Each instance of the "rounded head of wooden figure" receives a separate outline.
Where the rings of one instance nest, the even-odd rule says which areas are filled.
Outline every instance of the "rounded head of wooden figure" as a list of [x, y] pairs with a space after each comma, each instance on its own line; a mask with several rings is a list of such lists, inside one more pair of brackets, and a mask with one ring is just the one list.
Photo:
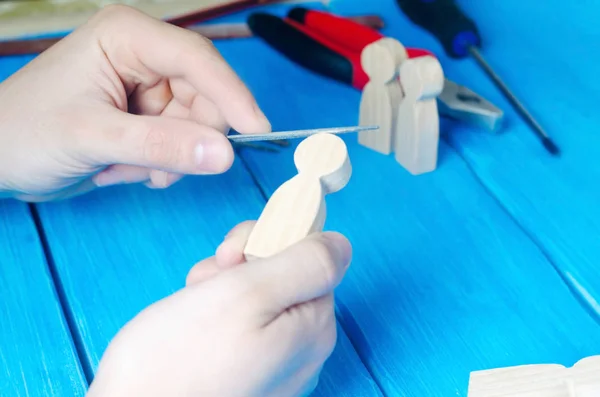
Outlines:
[[314, 175], [315, 178], [320, 180], [322, 186], [326, 194], [337, 192], [347, 185], [352, 172], [352, 169], [345, 142], [337, 135], [324, 133], [320, 133], [311, 136], [303, 140], [297, 147], [294, 154], [294, 162], [299, 173], [307, 176]]
[[399, 70], [400, 79], [404, 91], [407, 96], [415, 97], [419, 100], [435, 99], [442, 91], [444, 86], [444, 73], [440, 63], [437, 59], [431, 56], [424, 56], [406, 60], [400, 65]]
[[387, 83], [393, 79], [396, 75], [398, 68], [408, 57], [406, 49], [399, 41], [389, 37], [385, 37], [365, 46], [361, 54], [361, 66], [372, 82], [383, 84]]

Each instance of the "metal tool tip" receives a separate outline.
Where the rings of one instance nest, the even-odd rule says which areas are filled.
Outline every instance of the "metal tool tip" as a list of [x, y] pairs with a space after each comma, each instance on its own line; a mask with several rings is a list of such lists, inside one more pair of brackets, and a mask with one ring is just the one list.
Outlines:
[[553, 155], [556, 156], [560, 155], [560, 150], [556, 144], [550, 139], [546, 137], [542, 138], [542, 142], [547, 151]]

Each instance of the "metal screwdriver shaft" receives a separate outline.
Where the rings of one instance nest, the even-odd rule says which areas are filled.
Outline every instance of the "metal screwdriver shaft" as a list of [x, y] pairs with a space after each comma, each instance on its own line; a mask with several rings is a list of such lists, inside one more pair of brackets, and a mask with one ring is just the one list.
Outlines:
[[481, 38], [474, 22], [466, 16], [453, 0], [396, 0], [398, 5], [411, 21], [430, 32], [440, 41], [448, 55], [453, 58], [462, 58], [472, 55], [478, 63], [521, 115], [540, 139], [547, 151], [554, 155], [559, 155], [559, 147], [552, 141], [539, 124], [514, 95], [481, 55], [478, 49], [481, 45]]
[[546, 149], [553, 155], [558, 155], [560, 151], [556, 144], [553, 142], [540, 125], [515, 96], [501, 79], [488, 64], [475, 47], [469, 47], [469, 51], [479, 64], [501, 90], [507, 99], [511, 102], [518, 112], [519, 112], [532, 128], [534, 132], [538, 135]]

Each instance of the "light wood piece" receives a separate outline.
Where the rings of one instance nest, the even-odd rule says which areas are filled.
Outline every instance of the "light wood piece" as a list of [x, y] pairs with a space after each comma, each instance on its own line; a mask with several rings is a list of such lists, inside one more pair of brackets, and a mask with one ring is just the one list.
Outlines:
[[394, 145], [393, 129], [396, 122], [396, 111], [402, 99], [402, 89], [397, 77], [398, 67], [409, 57], [405, 48], [399, 41], [389, 37], [385, 37], [370, 44], [364, 48], [361, 54], [361, 60], [362, 68], [369, 77], [369, 81], [363, 89], [360, 105], [359, 125], [377, 125], [381, 128], [377, 131], [358, 132], [358, 142], [364, 146], [386, 155], [392, 152]]
[[526, 365], [472, 372], [470, 378], [468, 397], [600, 397], [600, 356], [592, 356], [583, 359], [570, 368], [555, 364]]
[[[0, 56], [25, 55], [34, 54], [38, 54], [46, 50], [61, 40], [65, 36], [60, 36], [49, 38], [40, 38], [9, 40], [4, 40], [0, 41]], [[196, 32], [212, 40], [241, 38], [252, 37], [252, 32], [246, 23], [209, 23], [211, 24], [192, 25], [185, 28]], [[347, 18], [353, 21], [372, 28], [378, 30], [384, 27], [384, 22], [378, 15], [355, 15]]]
[[325, 195], [339, 191], [345, 187], [351, 177], [352, 169], [345, 143], [341, 138], [335, 135], [322, 133], [311, 136], [302, 141], [295, 150], [294, 159], [298, 174], [280, 186], [269, 199], [251, 234], [244, 251], [247, 260], [272, 256], [298, 242], [312, 233], [322, 231], [326, 216]]
[[436, 98], [443, 90], [444, 82], [444, 73], [438, 60], [431, 56], [424, 56], [404, 61], [399, 69], [399, 76], [404, 96], [398, 108], [398, 114], [394, 130], [395, 140], [395, 157], [398, 162], [413, 175], [421, 174], [435, 170], [437, 163], [439, 140], [439, 117]]
[[83, 24], [93, 15], [106, 5], [113, 4], [125, 4], [136, 8], [158, 19], [164, 19], [192, 12], [199, 9], [216, 7], [231, 2], [231, 0], [177, 0], [167, 2], [163, 0], [104, 0], [28, 1], [14, 1], [2, 2], [0, 10], [0, 35], [3, 39], [20, 37], [27, 35], [49, 34], [69, 31]]
[[309, 0], [42, 0], [2, 0], [0, 4], [0, 38], [4, 40], [44, 34], [59, 34], [70, 31], [85, 23], [88, 19], [105, 6], [113, 4], [124, 4], [138, 9], [155, 18], [165, 20], [178, 26], [182, 26], [203, 21], [239, 11], [255, 6], [272, 3], [302, 3]]

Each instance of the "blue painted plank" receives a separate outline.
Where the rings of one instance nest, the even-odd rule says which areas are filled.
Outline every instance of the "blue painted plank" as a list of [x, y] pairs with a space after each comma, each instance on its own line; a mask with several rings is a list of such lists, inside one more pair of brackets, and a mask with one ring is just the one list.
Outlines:
[[490, 25], [490, 14], [476, 5], [469, 7], [469, 12], [482, 21], [482, 31], [491, 41], [484, 54], [563, 150], [560, 160], [549, 158], [540, 151], [532, 135], [521, 122], [517, 128], [507, 130], [505, 139], [497, 141], [466, 135], [464, 140], [456, 138], [452, 143], [467, 161], [489, 190], [500, 199], [505, 207], [543, 248], [565, 278], [600, 319], [600, 271], [598, 265], [600, 254], [600, 209], [597, 204], [600, 199], [598, 158], [600, 154], [600, 138], [598, 134], [600, 118], [595, 99], [600, 93], [600, 80], [596, 68], [598, 56], [592, 49], [598, 47], [600, 32], [597, 21], [600, 4], [591, 2], [558, 2], [553, 0], [545, 3], [542, 9], [526, 2], [520, 6], [519, 14], [512, 12], [507, 7], [516, 2], [489, 1], [489, 6], [495, 10], [494, 18], [505, 19], [512, 14], [512, 24], [516, 29], [501, 29], [501, 24]]
[[[85, 359], [95, 373], [102, 354], [109, 342], [124, 324], [145, 307], [183, 287], [187, 273], [194, 263], [213, 254], [225, 234], [240, 221], [257, 218], [265, 202], [243, 165], [237, 159], [232, 169], [222, 176], [192, 177], [185, 179], [166, 191], [153, 191], [140, 186], [113, 187], [68, 201], [39, 205], [40, 212], [60, 278], [64, 286], [69, 304], [77, 323], [77, 332], [83, 340]], [[369, 375], [344, 333], [340, 329], [338, 344], [332, 356], [325, 367], [316, 396], [380, 396], [378, 388]]]
[[[539, 249], [478, 182], [462, 159], [445, 143], [440, 144], [440, 167], [436, 172], [418, 177], [409, 176], [390, 156], [382, 156], [357, 145], [355, 136], [345, 136], [355, 173], [348, 187], [329, 198], [327, 227], [343, 232], [354, 242], [355, 260], [337, 295], [342, 322], [359, 353], [388, 396], [419, 396], [466, 395], [469, 371], [527, 363], [554, 362], [569, 365], [584, 356], [600, 352], [600, 328], [580, 305]], [[234, 42], [224, 43], [218, 48], [251, 88], [276, 130], [356, 124], [360, 94], [350, 88], [308, 72], [281, 57], [258, 40], [250, 39], [241, 44]], [[295, 173], [291, 148], [279, 154], [267, 155], [249, 151], [242, 154], [268, 195]]]
[[469, 59], [461, 61], [449, 59], [432, 36], [415, 26], [401, 13], [393, 0], [368, 3], [336, 0], [332, 8], [341, 13], [375, 12], [385, 15], [387, 25], [386, 34], [398, 38], [407, 46], [421, 46], [434, 51], [440, 58], [447, 76], [474, 89], [506, 111], [507, 123], [501, 135], [492, 135], [455, 123], [447, 126], [448, 141], [465, 160], [481, 182], [540, 247], [586, 305], [600, 319], [600, 271], [598, 265], [600, 254], [600, 208], [597, 204], [600, 199], [600, 169], [597, 165], [600, 152], [600, 116], [594, 99], [600, 94], [600, 77], [596, 71], [597, 54], [593, 51], [600, 39], [597, 16], [600, 11], [600, 4], [591, 1], [575, 2], [547, 1], [542, 8], [538, 3], [513, 0], [492, 0], [484, 2], [460, 1], [466, 12], [478, 22], [484, 42], [483, 55], [512, 90], [561, 148], [563, 154], [557, 159], [548, 155], [530, 129], [475, 62]]
[[12, 200], [0, 200], [0, 395], [16, 397], [59, 396], [85, 396], [86, 383], [59, 303], [55, 291], [35, 227], [26, 205]]

